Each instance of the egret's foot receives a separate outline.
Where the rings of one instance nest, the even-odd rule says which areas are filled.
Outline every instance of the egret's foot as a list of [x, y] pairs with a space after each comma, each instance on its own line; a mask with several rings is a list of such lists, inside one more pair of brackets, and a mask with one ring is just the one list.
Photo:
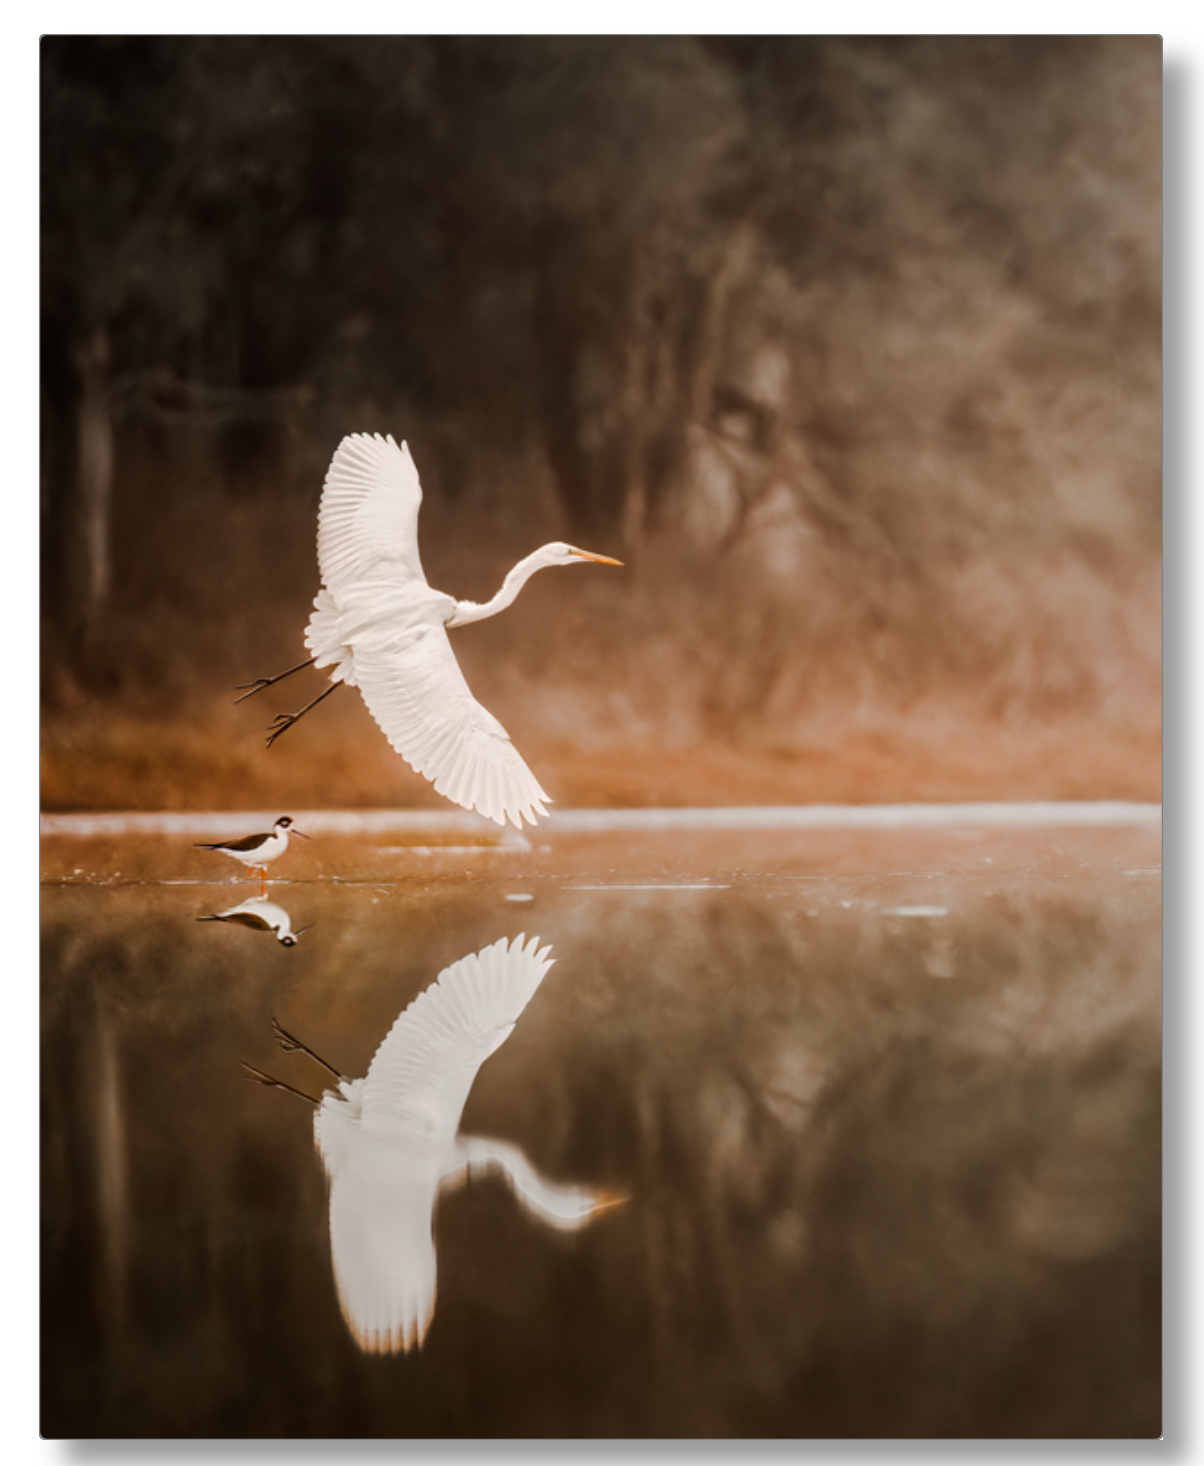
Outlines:
[[236, 685], [236, 690], [243, 694], [234, 700], [236, 705], [258, 691], [272, 685], [276, 679], [268, 678], [257, 678], [253, 683]]
[[282, 1087], [282, 1082], [248, 1064], [244, 1061], [241, 1065], [246, 1072], [245, 1077], [268, 1087]]
[[342, 1081], [345, 1077], [325, 1060], [316, 1054], [313, 1050], [282, 1028], [273, 1017], [272, 1022], [273, 1031], [282, 1050], [287, 1053], [298, 1052], [304, 1053], [334, 1076], [338, 1080]]
[[257, 678], [252, 683], [236, 685], [236, 691], [241, 691], [242, 695], [234, 700], [236, 704], [257, 692], [276, 683], [313, 664], [314, 659], [312, 657], [282, 673], [268, 678]]
[[330, 696], [342, 684], [338, 682], [333, 682], [310, 703], [296, 713], [277, 715], [269, 726], [269, 735], [267, 741], [267, 747], [271, 747], [275, 739], [326, 698]]
[[275, 740], [285, 731], [296, 723], [302, 715], [300, 712], [295, 714], [278, 714], [269, 726], [269, 731], [265, 746], [270, 748]]
[[320, 1105], [320, 1101], [308, 1094], [255, 1068], [244, 1061], [242, 1066], [246, 1072], [245, 1077], [267, 1087], [274, 1087], [296, 1095], [316, 1106]]
[[279, 1025], [278, 1021], [273, 1018], [272, 1023], [273, 1032], [282, 1050], [287, 1053], [296, 1052], [308, 1052], [307, 1047]]

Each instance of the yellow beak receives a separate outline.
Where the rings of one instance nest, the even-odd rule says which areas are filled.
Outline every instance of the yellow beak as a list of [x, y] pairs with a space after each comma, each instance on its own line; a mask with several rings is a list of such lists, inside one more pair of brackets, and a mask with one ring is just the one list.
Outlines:
[[618, 566], [622, 567], [624, 562], [610, 557], [581, 550], [574, 547], [572, 553], [586, 560], [597, 563]]

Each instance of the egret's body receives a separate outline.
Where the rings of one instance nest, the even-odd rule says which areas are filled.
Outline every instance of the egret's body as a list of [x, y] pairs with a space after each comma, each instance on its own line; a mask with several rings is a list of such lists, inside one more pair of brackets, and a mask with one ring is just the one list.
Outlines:
[[[619, 1198], [543, 1179], [515, 1146], [458, 1134], [461, 1114], [479, 1068], [509, 1036], [552, 963], [550, 949], [520, 937], [509, 943], [504, 939], [450, 965], [398, 1018], [361, 1079], [347, 1079], [318, 1059], [338, 1079], [337, 1088], [324, 1093], [315, 1115], [315, 1140], [329, 1177], [332, 1262], [342, 1312], [359, 1345], [372, 1353], [407, 1350], [421, 1344], [434, 1313], [437, 1269], [432, 1217], [439, 1194], [474, 1172], [499, 1171], [527, 1205], [553, 1226], [574, 1228]], [[283, 1046], [316, 1055], [276, 1026]], [[249, 1071], [258, 1081], [291, 1089], [259, 1071]]]
[[299, 936], [310, 927], [303, 927], [293, 930], [289, 913], [281, 906], [263, 897], [253, 897], [223, 912], [199, 917], [197, 921], [214, 921], [238, 925], [252, 930], [271, 934], [282, 946], [291, 948], [296, 945]]
[[[298, 714], [281, 715], [274, 722], [268, 745], [339, 684], [358, 688], [368, 709], [396, 751], [446, 797], [501, 824], [544, 816], [549, 798], [515, 749], [503, 725], [473, 697], [458, 665], [446, 631], [493, 616], [511, 604], [529, 578], [542, 568], [590, 561], [617, 565], [621, 562], [558, 542], [543, 546], [512, 568], [496, 595], [483, 604], [456, 599], [428, 585], [418, 552], [417, 518], [423, 492], [407, 445], [379, 435], [354, 434], [342, 439], [327, 473], [319, 514], [318, 556], [322, 585], [304, 638], [314, 666], [330, 670], [331, 687]], [[250, 684], [247, 695], [281, 679], [273, 677]]]
[[291, 834], [307, 838], [302, 832], [294, 828], [291, 816], [282, 816], [276, 821], [272, 831], [264, 833], [257, 833], [225, 842], [211, 843], [198, 843], [196, 847], [213, 851], [227, 855], [248, 867], [252, 874], [258, 874], [265, 888], [268, 866], [287, 851]]

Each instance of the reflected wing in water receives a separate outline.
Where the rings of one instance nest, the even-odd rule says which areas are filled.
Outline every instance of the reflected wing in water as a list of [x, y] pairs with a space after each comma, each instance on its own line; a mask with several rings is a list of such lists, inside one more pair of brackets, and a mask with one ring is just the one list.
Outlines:
[[404, 1166], [372, 1163], [386, 1158], [357, 1156], [331, 1187], [330, 1216], [332, 1263], [341, 1310], [353, 1337], [364, 1351], [376, 1353], [407, 1351], [422, 1344], [434, 1313], [436, 1290], [436, 1252], [432, 1229], [432, 1214], [439, 1178], [406, 1173]]
[[281, 945], [291, 947], [295, 945], [299, 936], [311, 928], [307, 926], [292, 930], [290, 914], [279, 904], [262, 897], [256, 897], [247, 900], [223, 912], [199, 917], [197, 921], [216, 921], [243, 926], [249, 929], [272, 934]]
[[452, 964], [401, 1015], [371, 1061], [361, 1092], [363, 1125], [453, 1141], [471, 1085], [481, 1065], [507, 1038], [554, 961], [536, 936], [525, 944], [522, 935], [509, 944], [505, 939]]

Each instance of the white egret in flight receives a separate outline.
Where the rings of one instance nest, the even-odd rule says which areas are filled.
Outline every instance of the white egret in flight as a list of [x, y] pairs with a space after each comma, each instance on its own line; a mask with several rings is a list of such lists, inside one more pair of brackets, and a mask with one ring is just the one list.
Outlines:
[[254, 834], [224, 842], [206, 844], [197, 842], [196, 848], [211, 850], [230, 856], [248, 867], [251, 872], [259, 874], [261, 881], [261, 894], [266, 894], [267, 866], [284, 854], [288, 847], [290, 833], [305, 839], [311, 838], [294, 827], [291, 817], [283, 816], [276, 821], [272, 832]]
[[321, 583], [304, 639], [312, 657], [274, 678], [261, 678], [240, 688], [245, 698], [307, 666], [332, 667], [330, 687], [297, 713], [277, 715], [270, 728], [268, 746], [341, 683], [359, 688], [368, 709], [396, 751], [442, 795], [503, 825], [507, 819], [520, 828], [524, 817], [533, 824], [550, 800], [513, 746], [503, 725], [474, 698], [462, 674], [446, 631], [493, 616], [511, 605], [529, 578], [544, 567], [591, 562], [618, 566], [623, 562], [560, 542], [546, 544], [513, 566], [497, 593], [485, 604], [458, 600], [429, 586], [419, 558], [417, 522], [423, 492], [406, 442], [398, 446], [390, 436], [352, 434], [341, 440], [327, 472], [318, 521], [318, 555]]
[[215, 921], [243, 926], [249, 929], [272, 934], [281, 946], [290, 948], [295, 946], [300, 935], [312, 928], [312, 924], [293, 930], [289, 913], [281, 906], [263, 897], [254, 897], [222, 912], [198, 917], [199, 922]]
[[510, 943], [503, 939], [450, 965], [398, 1018], [361, 1079], [348, 1079], [273, 1022], [278, 1040], [286, 1051], [303, 1051], [337, 1078], [337, 1089], [325, 1091], [321, 1101], [246, 1064], [249, 1078], [302, 1096], [318, 1106], [314, 1122], [315, 1140], [330, 1181], [329, 1215], [333, 1270], [342, 1312], [357, 1343], [367, 1352], [402, 1352], [421, 1345], [434, 1314], [437, 1270], [432, 1218], [439, 1195], [474, 1173], [500, 1171], [523, 1203], [552, 1226], [571, 1230], [623, 1197], [546, 1181], [514, 1145], [457, 1134], [464, 1105], [481, 1064], [504, 1043], [552, 964], [549, 948], [520, 936]]

